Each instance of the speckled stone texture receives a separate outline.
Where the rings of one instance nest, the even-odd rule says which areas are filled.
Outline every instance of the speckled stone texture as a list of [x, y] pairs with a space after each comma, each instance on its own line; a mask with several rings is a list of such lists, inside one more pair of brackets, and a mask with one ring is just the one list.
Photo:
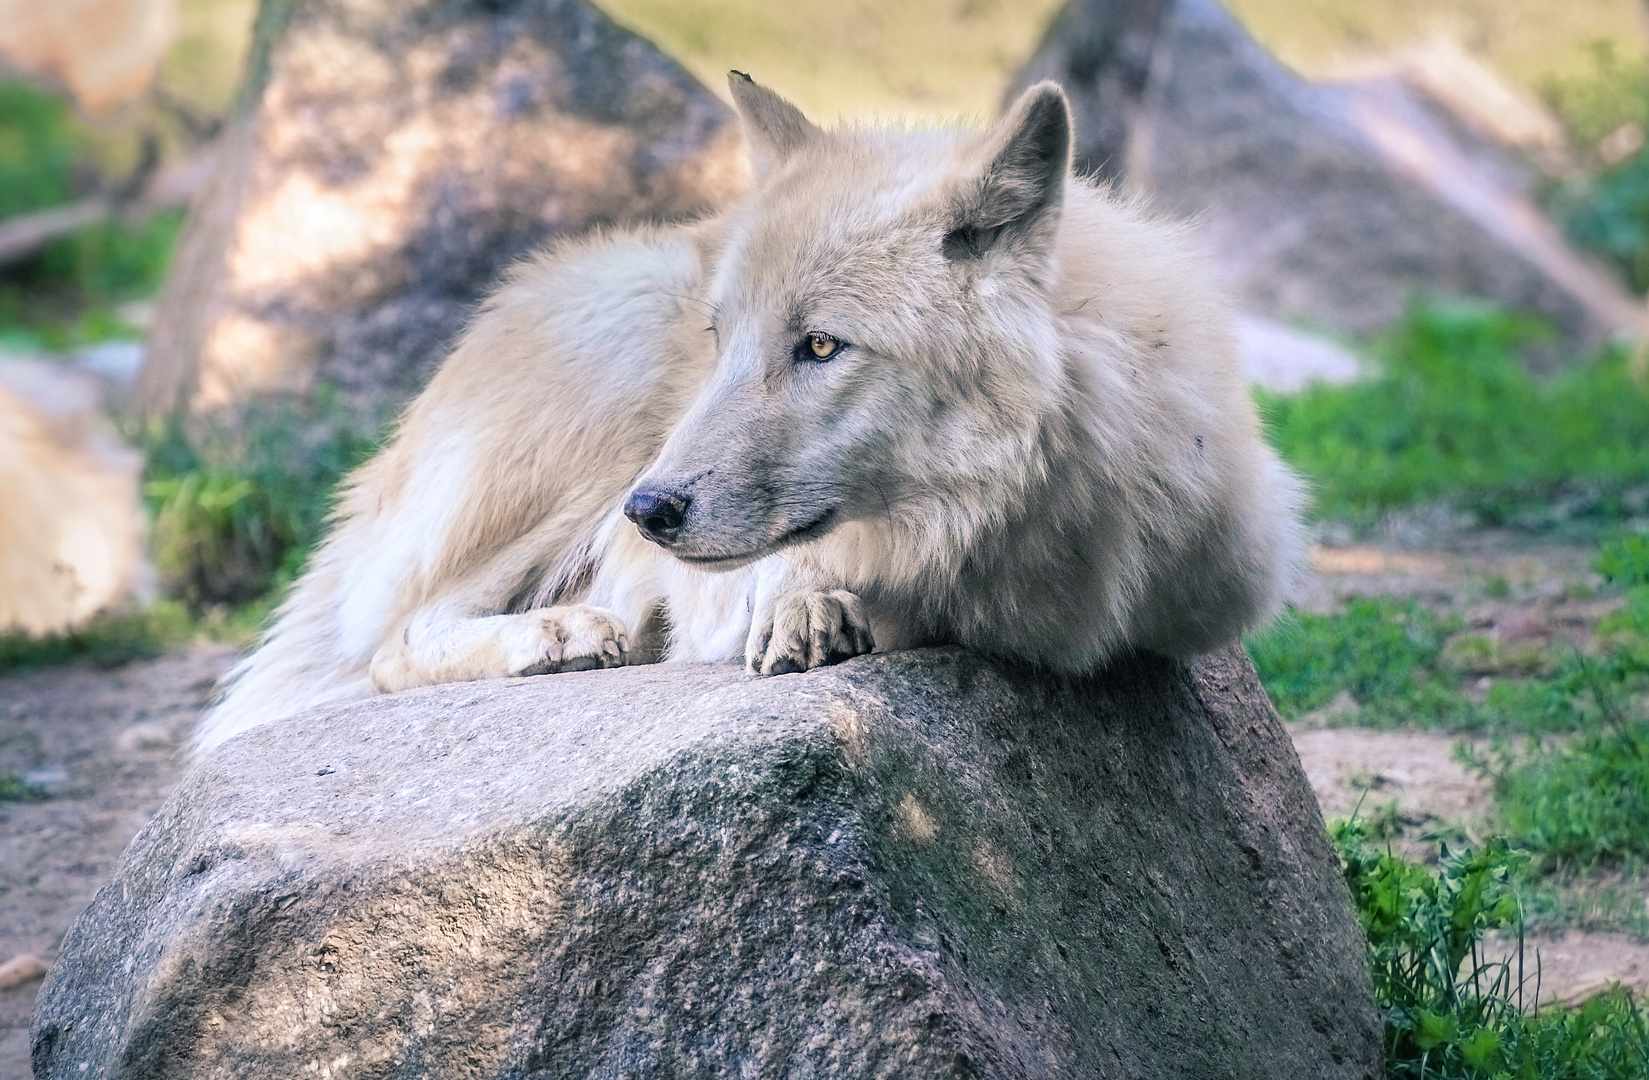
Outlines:
[[1240, 651], [1209, 657], [1193, 668], [1141, 657], [1075, 684], [946, 649], [860, 658], [812, 673], [750, 679], [731, 667], [657, 666], [433, 688], [324, 710], [235, 739], [199, 766], [143, 834], [69, 936], [40, 996], [32, 1049], [39, 1080], [97, 1077], [765, 1077], [1375, 1078], [1380, 1049], [1359, 934], [1318, 811], [1289, 740]]
[[666, 55], [579, 0], [262, 0], [245, 100], [221, 142], [215, 174], [194, 204], [150, 338], [137, 392], [144, 408], [165, 413], [181, 403], [201, 413], [222, 412], [269, 394], [305, 393], [324, 382], [364, 412], [387, 412], [419, 387], [504, 269], [546, 240], [609, 223], [681, 218], [718, 204], [746, 182], [746, 169], [733, 113]]

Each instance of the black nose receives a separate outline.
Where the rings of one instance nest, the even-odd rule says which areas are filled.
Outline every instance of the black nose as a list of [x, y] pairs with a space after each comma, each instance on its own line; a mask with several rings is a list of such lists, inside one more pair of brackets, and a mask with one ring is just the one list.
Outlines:
[[636, 523], [643, 535], [660, 544], [672, 542], [679, 531], [691, 499], [685, 494], [640, 487], [629, 495], [624, 506], [624, 514]]

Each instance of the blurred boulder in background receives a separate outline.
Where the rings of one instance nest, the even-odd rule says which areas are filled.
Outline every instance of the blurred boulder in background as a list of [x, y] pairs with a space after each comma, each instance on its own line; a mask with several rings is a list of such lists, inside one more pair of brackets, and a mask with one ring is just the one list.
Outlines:
[[19, 630], [35, 635], [62, 631], [85, 621], [100, 610], [152, 591], [151, 575], [141, 556], [142, 523], [136, 490], [141, 458], [118, 440], [101, 413], [102, 386], [94, 375], [56, 363], [0, 356], [0, 633]]
[[[1262, 316], [1358, 335], [1389, 326], [1416, 295], [1475, 297], [1542, 314], [1558, 327], [1559, 346], [1535, 355], [1536, 362], [1580, 357], [1612, 337], [1639, 329], [1642, 309], [1607, 274], [1570, 248], [1529, 197], [1526, 175], [1495, 142], [1502, 134], [1463, 115], [1456, 122], [1447, 93], [1416, 91], [1430, 80], [1470, 97], [1472, 80], [1448, 77], [1434, 56], [1378, 77], [1315, 85], [1292, 73], [1262, 48], [1216, 0], [1072, 0], [1010, 93], [1039, 78], [1054, 78], [1068, 85], [1077, 113], [1078, 160], [1146, 196], [1168, 213], [1197, 217], [1217, 267], [1243, 306]], [[1149, 77], [1139, 86], [1139, 55], [1147, 39], [1152, 43]], [[1095, 107], [1112, 110], [1103, 122], [1084, 114]], [[1519, 137], [1539, 141], [1544, 133], [1519, 129]]]
[[88, 114], [101, 115], [145, 93], [153, 84], [161, 59], [177, 33], [179, 18], [177, 0], [0, 0], [0, 68], [60, 85], [69, 91]]
[[1039, 48], [1027, 63], [1007, 100], [1024, 88], [1045, 79], [1064, 85], [1074, 113], [1075, 166], [1078, 172], [1113, 181], [1121, 176], [1127, 145], [1147, 87], [1163, 24], [1173, 5], [1171, 0], [1077, 0], [1068, 4], [1054, 17]]
[[214, 175], [196, 200], [155, 323], [137, 395], [151, 413], [186, 405], [197, 413], [231, 408], [263, 394], [304, 391], [323, 381], [364, 413], [379, 415], [415, 392], [504, 267], [547, 239], [608, 222], [677, 217], [701, 211], [744, 182], [745, 168], [730, 110], [649, 43], [620, 28], [582, 0], [503, 0], [483, 5], [454, 0], [264, 0], [249, 64], [248, 90], [223, 139]]

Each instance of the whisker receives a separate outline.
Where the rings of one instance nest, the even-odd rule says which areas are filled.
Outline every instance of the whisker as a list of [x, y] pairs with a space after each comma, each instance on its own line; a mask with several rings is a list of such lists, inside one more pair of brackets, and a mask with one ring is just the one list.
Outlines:
[[716, 306], [700, 298], [683, 294], [669, 293], [668, 292], [660, 294], [698, 304], [711, 314], [712, 318], [714, 318], [718, 310]]

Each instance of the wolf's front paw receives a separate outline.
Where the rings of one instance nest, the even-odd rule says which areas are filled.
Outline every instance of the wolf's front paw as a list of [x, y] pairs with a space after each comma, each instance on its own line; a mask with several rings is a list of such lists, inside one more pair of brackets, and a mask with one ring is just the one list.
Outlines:
[[786, 596], [775, 606], [771, 620], [754, 629], [746, 649], [747, 672], [768, 675], [807, 670], [871, 652], [874, 642], [867, 615], [859, 597], [843, 589], [829, 592], [804, 592]]
[[511, 674], [522, 676], [624, 666], [628, 660], [629, 642], [625, 626], [615, 615], [601, 608], [569, 604], [521, 613], [523, 640], [511, 644]]

